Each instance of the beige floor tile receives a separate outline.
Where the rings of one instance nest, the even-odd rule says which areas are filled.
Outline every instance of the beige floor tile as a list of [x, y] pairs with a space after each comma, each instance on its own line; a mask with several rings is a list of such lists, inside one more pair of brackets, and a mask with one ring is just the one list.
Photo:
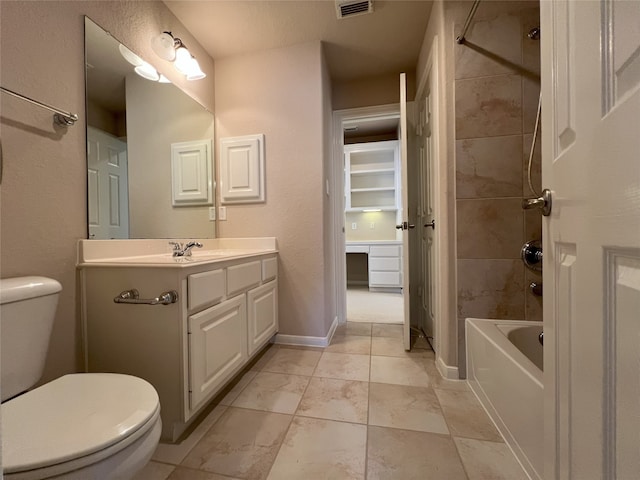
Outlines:
[[258, 359], [252, 365], [250, 369], [256, 371], [260, 371], [278, 351], [280, 347], [277, 345], [272, 344], [263, 350]]
[[486, 441], [462, 438], [456, 438], [454, 439], [470, 480], [527, 480], [528, 477], [515, 458], [508, 446], [504, 443]]
[[325, 348], [325, 352], [361, 354], [368, 355], [370, 354], [371, 338], [367, 336], [353, 335], [342, 335], [340, 336], [334, 336], [329, 346]]
[[183, 466], [248, 480], [258, 480], [266, 478], [273, 461], [284, 438], [292, 417], [288, 415], [229, 407], [220, 419], [194, 448], [182, 463]]
[[372, 337], [371, 355], [405, 357], [413, 357], [432, 358], [433, 354], [431, 351], [420, 349], [413, 349], [410, 351], [405, 351], [404, 346], [403, 339], [398, 337]]
[[246, 387], [233, 403], [233, 407], [240, 407], [289, 414], [293, 414], [296, 410], [304, 392], [309, 382], [310, 377], [267, 372], [260, 372], [255, 377]]
[[443, 378], [437, 369], [434, 360], [427, 360], [426, 366], [429, 377], [433, 388], [440, 389], [463, 391], [469, 391], [469, 388], [465, 380], [451, 380]]
[[221, 405], [231, 405], [240, 394], [243, 390], [254, 378], [258, 374], [258, 370], [250, 370], [246, 372], [223, 398], [219, 403]]
[[383, 426], [410, 430], [444, 434], [450, 434], [436, 396], [431, 388], [387, 384], [371, 383], [369, 389], [369, 425]]
[[367, 480], [444, 480], [466, 480], [467, 478], [453, 441], [450, 436], [429, 433], [370, 426], [368, 435]]
[[365, 463], [367, 428], [363, 425], [299, 417], [295, 417], [279, 452], [268, 478], [272, 480], [331, 479], [343, 479], [356, 480], [365, 478]]
[[340, 325], [336, 328], [335, 333], [336, 336], [343, 335], [350, 335], [371, 336], [371, 323], [363, 323], [347, 322]]
[[314, 377], [311, 380], [297, 411], [295, 415], [366, 424], [367, 420], [368, 400], [368, 382], [364, 382]]
[[181, 463], [186, 456], [203, 437], [215, 422], [217, 422], [228, 407], [219, 405], [214, 408], [196, 427], [188, 436], [178, 443], [170, 444], [160, 442], [151, 460], [177, 465]]
[[436, 389], [435, 391], [438, 398], [446, 420], [452, 435], [456, 436], [501, 442], [503, 441], [501, 436], [471, 391], [458, 391], [452, 390]]
[[369, 381], [370, 363], [370, 355], [365, 355], [338, 353], [324, 352], [313, 375], [317, 377], [333, 378], [346, 380]]
[[271, 359], [266, 363], [261, 370], [274, 373], [285, 373], [289, 374], [311, 376], [319, 360], [322, 353], [321, 351], [306, 350], [289, 348], [279, 348]]
[[429, 376], [426, 372], [426, 365], [427, 359], [417, 357], [407, 358], [376, 356], [371, 356], [371, 367], [370, 382], [426, 387], [430, 386]]
[[196, 470], [183, 467], [176, 467], [176, 468], [167, 480], [239, 480], [239, 479], [227, 476], [224, 476], [213, 473]]
[[134, 476], [132, 480], [167, 480], [175, 468], [175, 466], [156, 462], [150, 461], [145, 467]]
[[386, 337], [403, 338], [403, 325], [397, 324], [372, 324], [372, 336], [377, 337]]

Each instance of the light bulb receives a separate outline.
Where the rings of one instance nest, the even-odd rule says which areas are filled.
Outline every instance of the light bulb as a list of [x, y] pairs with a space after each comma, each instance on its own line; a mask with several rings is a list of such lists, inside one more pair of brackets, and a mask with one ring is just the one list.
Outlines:
[[192, 58], [191, 66], [190, 67], [190, 71], [186, 74], [187, 80], [191, 81], [194, 80], [198, 80], [206, 77], [206, 75], [201, 69], [196, 59]]
[[176, 50], [176, 57], [174, 63], [175, 68], [181, 73], [185, 75], [190, 71], [191, 65], [192, 57], [189, 51], [185, 47], [181, 47]]

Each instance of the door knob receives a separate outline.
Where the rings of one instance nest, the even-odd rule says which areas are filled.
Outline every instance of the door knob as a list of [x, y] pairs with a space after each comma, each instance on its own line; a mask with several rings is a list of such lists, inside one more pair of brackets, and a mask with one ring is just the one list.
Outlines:
[[406, 221], [401, 224], [395, 226], [397, 227], [394, 228], [401, 230], [399, 229], [405, 230], [412, 229], [416, 228], [414, 224], [410, 224]]
[[432, 221], [426, 224], [424, 224], [425, 229], [426, 227], [430, 227], [435, 230], [435, 220], [432, 220]]

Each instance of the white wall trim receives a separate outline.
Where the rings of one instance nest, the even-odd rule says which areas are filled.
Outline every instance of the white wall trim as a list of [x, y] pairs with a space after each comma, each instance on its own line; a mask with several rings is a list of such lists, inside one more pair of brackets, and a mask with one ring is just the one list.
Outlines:
[[451, 380], [460, 380], [459, 375], [459, 370], [457, 366], [450, 366], [444, 363], [443, 358], [437, 355], [436, 363], [437, 371], [441, 374], [443, 378]]
[[326, 336], [325, 337], [307, 336], [276, 334], [274, 341], [275, 344], [284, 345], [310, 346], [315, 347], [325, 347], [329, 346], [338, 325], [338, 317], [336, 316], [333, 321], [331, 326]]

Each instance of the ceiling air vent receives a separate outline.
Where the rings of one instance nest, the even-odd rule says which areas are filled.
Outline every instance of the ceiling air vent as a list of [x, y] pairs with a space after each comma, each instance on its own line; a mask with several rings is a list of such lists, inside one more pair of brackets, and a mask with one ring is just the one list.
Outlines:
[[353, 16], [365, 14], [373, 12], [373, 0], [336, 0], [336, 5], [337, 15], [339, 19]]

